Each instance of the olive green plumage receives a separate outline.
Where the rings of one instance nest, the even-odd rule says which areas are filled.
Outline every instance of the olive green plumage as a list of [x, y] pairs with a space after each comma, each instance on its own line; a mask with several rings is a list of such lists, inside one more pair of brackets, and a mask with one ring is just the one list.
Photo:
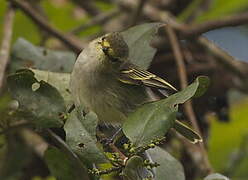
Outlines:
[[[130, 63], [128, 55], [129, 50], [127, 45], [120, 33], [110, 33], [94, 40], [81, 52], [75, 64], [71, 77], [71, 91], [76, 106], [83, 106], [88, 108], [95, 112], [101, 122], [115, 124], [122, 124], [125, 120], [130, 112], [133, 112], [138, 107], [147, 102], [152, 101], [146, 90], [146, 87], [150, 87], [162, 89], [168, 89], [176, 91], [175, 88], [163, 79]], [[193, 141], [196, 139], [200, 140], [199, 135], [187, 127], [186, 130], [187, 136], [191, 137], [190, 131], [192, 131], [192, 138], [189, 139]], [[177, 126], [175, 126], [179, 131], [182, 135], [186, 126], [184, 127], [176, 121]]]

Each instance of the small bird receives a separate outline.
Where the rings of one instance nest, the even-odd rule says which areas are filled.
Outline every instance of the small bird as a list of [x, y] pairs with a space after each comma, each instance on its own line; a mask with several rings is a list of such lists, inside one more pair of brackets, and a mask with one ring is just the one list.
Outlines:
[[[71, 83], [70, 81], [71, 90], [75, 105], [86, 107], [95, 112], [99, 119], [100, 123], [119, 125], [123, 124], [128, 117], [128, 114], [135, 111], [139, 107], [148, 102], [153, 101], [146, 88], [156, 88], [160, 90], [167, 90], [178, 91], [173, 86], [163, 79], [150, 72], [140, 68], [131, 63], [129, 55], [129, 48], [120, 32], [113, 32], [105, 35], [90, 42], [86, 48], [79, 55], [73, 69], [71, 76]], [[194, 143], [201, 141], [201, 137], [194, 131], [190, 128], [177, 120], [176, 119], [174, 127], [179, 133]]]

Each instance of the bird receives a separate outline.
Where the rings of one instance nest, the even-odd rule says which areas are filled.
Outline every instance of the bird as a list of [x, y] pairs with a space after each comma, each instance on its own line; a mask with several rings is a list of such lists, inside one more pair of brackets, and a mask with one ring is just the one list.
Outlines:
[[[178, 90], [165, 80], [154, 74], [133, 64], [129, 55], [129, 48], [122, 35], [120, 32], [112, 32], [95, 39], [88, 44], [79, 55], [76, 61], [71, 74], [70, 86], [74, 102], [76, 107], [82, 106], [96, 113], [100, 124], [108, 124], [120, 126], [124, 123], [130, 113], [134, 112], [137, 108], [149, 102], [153, 101], [147, 89], [152, 88], [163, 90], [170, 90], [175, 92]], [[176, 119], [173, 128], [180, 134], [193, 143], [201, 142], [202, 140], [201, 136], [191, 128]]]

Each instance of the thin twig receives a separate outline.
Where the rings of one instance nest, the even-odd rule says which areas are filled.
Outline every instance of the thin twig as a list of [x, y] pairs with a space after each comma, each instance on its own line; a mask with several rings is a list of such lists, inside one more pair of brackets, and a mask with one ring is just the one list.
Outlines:
[[[215, 61], [220, 64], [224, 66], [230, 70], [230, 72], [232, 72], [238, 76], [241, 80], [243, 80], [247, 81], [248, 72], [248, 68], [247, 63], [245, 63], [234, 58], [211, 42], [207, 39], [202, 37], [195, 38], [197, 39], [195, 40], [200, 44], [204, 46], [207, 49], [215, 56], [216, 56]], [[179, 33], [179, 35], [185, 34], [185, 32], [187, 32], [188, 27], [187, 29], [186, 25], [178, 23], [175, 18], [171, 14], [167, 13], [163, 13], [163, 17], [162, 15], [158, 17], [155, 16], [154, 18], [158, 18], [161, 17], [161, 21], [162, 20], [168, 24]], [[221, 26], [218, 27], [225, 27], [227, 26], [234, 25], [232, 20], [236, 19], [237, 21], [238, 17], [236, 16], [232, 17], [234, 18], [228, 17], [230, 18], [224, 18], [223, 22], [226, 22], [224, 23], [220, 23]], [[241, 20], [236, 23], [236, 25], [241, 25], [247, 17], [248, 13], [244, 13], [241, 17], [242, 21]], [[198, 26], [197, 25], [193, 28], [192, 28], [194, 32], [198, 32], [200, 31], [196, 30]], [[215, 24], [218, 21], [213, 21], [214, 23], [207, 22], [207, 24]], [[157, 42], [158, 46], [161, 46], [161, 42]], [[204, 30], [201, 28], [202, 33], [206, 31], [207, 29]], [[202, 26], [202, 27], [206, 27], [206, 25], [199, 25], [199, 27]], [[248, 88], [244, 87], [245, 91]]]
[[15, 11], [11, 5], [10, 4], [6, 11], [3, 24], [3, 28], [2, 41], [0, 49], [0, 91], [2, 90], [4, 78], [5, 71], [8, 63], [10, 51], [11, 42], [13, 29], [13, 25], [15, 13]]
[[202, 13], [207, 9], [202, 7], [208, 2], [205, 2], [210, 0], [192, 0], [190, 3], [183, 11], [179, 16], [179, 18], [181, 21], [188, 22], [192, 22], [195, 18], [196, 16], [201, 14]]
[[78, 34], [83, 31], [93, 26], [98, 25], [102, 25], [104, 24], [112, 18], [118, 16], [120, 13], [121, 12], [117, 9], [115, 9], [109, 12], [100, 14], [95, 17], [89, 22], [79, 26], [69, 32], [72, 34]]
[[[30, 1], [29, 0], [30, 6], [32, 6], [32, 8], [36, 10], [36, 13], [38, 13], [45, 19], [49, 22], [49, 19], [45, 11], [41, 5], [41, 1], [40, 0], [36, 1], [38, 0], [34, 1]], [[41, 33], [40, 34], [41, 38], [39, 39], [41, 39], [39, 43], [40, 46], [44, 46], [47, 40], [49, 39], [50, 35], [45, 31], [41, 28], [37, 30]]]
[[58, 39], [62, 42], [68, 47], [77, 53], [79, 53], [82, 49], [82, 43], [73, 36], [71, 35], [66, 35], [62, 33], [50, 24], [38, 13], [30, 6], [28, 2], [19, 0], [10, 0], [15, 6], [19, 8], [29, 17], [38, 25], [42, 28], [47, 32]]
[[[172, 48], [175, 58], [177, 66], [178, 73], [180, 81], [181, 89], [185, 89], [187, 87], [188, 83], [186, 68], [184, 62], [183, 56], [181, 52], [180, 46], [178, 42], [178, 40], [174, 31], [170, 26], [171, 25], [168, 25], [164, 27], [166, 27], [166, 31], [168, 35], [169, 40], [171, 44]], [[192, 108], [192, 104], [190, 100], [186, 102], [184, 107], [187, 114], [191, 122], [193, 127], [200, 133], [200, 129], [199, 128]]]
[[[166, 23], [170, 23], [174, 29], [174, 27], [177, 27], [179, 29], [181, 25], [180, 23], [179, 23], [175, 20], [170, 17], [173, 17], [170, 13], [166, 11], [162, 11], [157, 8], [154, 7], [150, 5], [146, 5], [142, 10], [142, 14], [146, 20], [147, 19], [157, 22], [157, 21]], [[129, 12], [129, 13], [134, 11], [137, 5], [137, 3], [133, 0], [119, 0], [117, 4], [121, 7], [122, 10]]]
[[220, 19], [216, 20], [207, 21], [203, 23], [199, 24], [191, 25], [187, 26], [183, 26], [179, 29], [178, 29], [181, 35], [185, 37], [199, 36], [200, 35], [211, 30], [213, 30], [225, 27], [232, 26], [238, 26], [243, 25], [248, 23], [248, 12], [240, 14], [239, 14], [227, 17], [224, 17]]
[[[170, 42], [175, 58], [177, 66], [178, 73], [180, 81], [181, 87], [182, 89], [186, 88], [188, 83], [186, 69], [184, 62], [182, 53], [181, 52], [180, 47], [176, 34], [170, 25], [168, 25], [164, 27], [166, 27], [166, 31], [168, 35], [168, 38]], [[183, 105], [185, 112], [191, 123], [194, 129], [200, 134], [201, 134], [196, 118], [194, 112], [192, 105], [192, 102], [189, 100]], [[203, 161], [205, 165], [206, 171], [211, 172], [212, 170], [212, 168], [208, 160], [208, 156], [204, 147], [204, 144], [200, 143], [199, 146], [199, 148], [202, 154]]]
[[78, 5], [84, 10], [91, 16], [95, 16], [101, 14], [100, 10], [96, 7], [94, 3], [91, 3], [94, 1], [88, 0], [73, 0], [71, 1]]
[[187, 76], [186, 69], [180, 47], [178, 41], [178, 40], [174, 31], [169, 24], [165, 26], [166, 30], [167, 34], [168, 34], [168, 38], [170, 42], [174, 55], [177, 64], [177, 68], [182, 89], [186, 88], [188, 83], [187, 83], [188, 81]]
[[143, 7], [144, 7], [147, 1], [148, 0], [139, 0], [139, 2], [136, 9], [135, 10], [132, 16], [130, 26], [132, 26], [136, 25], [139, 19], [141, 14], [142, 14]]
[[110, 149], [114, 152], [119, 154], [120, 158], [123, 162], [124, 164], [128, 158], [112, 143], [109, 143], [108, 145]]
[[[234, 26], [244, 25], [244, 24], [248, 23], [248, 12], [243, 13], [236, 15], [220, 18], [222, 19], [208, 21], [200, 24], [197, 24], [193, 25], [193, 24], [189, 25], [177, 22], [176, 18], [169, 12], [165, 11], [162, 11], [150, 5], [148, 5], [143, 8], [143, 15], [147, 18], [153, 21], [158, 21], [170, 24], [180, 35], [182, 38], [188, 37], [186, 38], [198, 36], [202, 34], [211, 30], [212, 30], [225, 27]], [[121, 0], [117, 3], [125, 10], [131, 12], [135, 9], [136, 6], [135, 1], [131, 0]]]
[[213, 43], [207, 39], [203, 37], [201, 37], [197, 39], [198, 43], [205, 47], [206, 48], [213, 54], [218, 58], [215, 58], [216, 62], [223, 65], [224, 66], [239, 77], [244, 80], [246, 80], [248, 76], [248, 65], [243, 62], [239, 60], [235, 59], [227, 53], [221, 49]]

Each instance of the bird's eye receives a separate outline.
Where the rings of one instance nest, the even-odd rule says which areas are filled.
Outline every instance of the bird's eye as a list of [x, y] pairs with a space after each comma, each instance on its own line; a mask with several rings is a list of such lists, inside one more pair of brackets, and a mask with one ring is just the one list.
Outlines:
[[115, 57], [114, 54], [113, 49], [112, 49], [109, 47], [102, 47], [102, 49], [105, 55], [109, 58], [111, 62], [115, 62], [120, 61], [120, 58], [119, 57]]
[[101, 40], [101, 42], [102, 50], [107, 57], [108, 57], [111, 62], [116, 62], [120, 61], [120, 58], [115, 56], [115, 52], [114, 51], [111, 47], [109, 43], [106, 39], [106, 37], [102, 37]]
[[108, 55], [108, 53], [109, 47], [102, 47], [103, 52], [107, 55]]

